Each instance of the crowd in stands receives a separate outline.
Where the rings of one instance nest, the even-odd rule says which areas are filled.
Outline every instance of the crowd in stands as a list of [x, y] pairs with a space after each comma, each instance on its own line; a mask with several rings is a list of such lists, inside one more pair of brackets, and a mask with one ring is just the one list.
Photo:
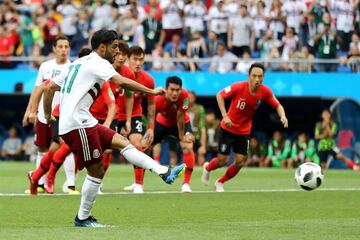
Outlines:
[[[269, 71], [326, 72], [340, 71], [345, 72], [360, 72], [360, 42], [359, 37], [360, 15], [360, 2], [356, 0], [196, 0], [44, 0], [2, 0], [0, 6], [0, 68], [11, 68], [17, 65], [6, 57], [17, 56], [45, 57], [51, 54], [51, 47], [56, 35], [61, 33], [71, 38], [72, 56], [76, 56], [79, 49], [88, 43], [89, 38], [94, 31], [104, 28], [116, 30], [126, 42], [144, 47], [150, 60], [147, 66], [148, 70], [161, 71], [206, 71], [224, 73], [232, 71], [245, 73], [254, 58], [261, 58]], [[31, 62], [34, 68], [38, 67], [41, 60]]]

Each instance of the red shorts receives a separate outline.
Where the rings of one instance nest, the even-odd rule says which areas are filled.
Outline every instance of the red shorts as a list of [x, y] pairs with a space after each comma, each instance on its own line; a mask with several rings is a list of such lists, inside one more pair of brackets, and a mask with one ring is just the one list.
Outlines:
[[111, 148], [112, 137], [117, 133], [110, 129], [99, 124], [98, 124], [93, 127], [77, 129], [71, 131], [61, 136], [64, 141], [70, 148], [74, 154], [80, 171], [85, 167], [89, 166], [102, 161], [103, 150]]
[[48, 125], [43, 123], [38, 120], [37, 119], [35, 126], [35, 138], [34, 143], [37, 147], [42, 148], [49, 148], [50, 145], [52, 141], [53, 135], [54, 135], [53, 132], [52, 128]]

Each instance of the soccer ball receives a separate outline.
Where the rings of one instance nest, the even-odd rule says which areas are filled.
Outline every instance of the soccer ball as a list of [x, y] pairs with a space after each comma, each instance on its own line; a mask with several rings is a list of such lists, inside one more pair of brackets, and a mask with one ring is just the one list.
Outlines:
[[307, 162], [302, 164], [296, 169], [295, 174], [295, 179], [298, 185], [305, 190], [309, 191], [317, 188], [322, 184], [324, 177], [324, 175], [322, 170], [320, 166], [312, 162]]

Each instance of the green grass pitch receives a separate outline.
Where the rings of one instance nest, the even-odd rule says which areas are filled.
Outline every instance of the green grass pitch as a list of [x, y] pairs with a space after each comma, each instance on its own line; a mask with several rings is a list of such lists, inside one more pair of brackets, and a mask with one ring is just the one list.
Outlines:
[[[154, 174], [147, 172], [145, 178], [145, 195], [122, 194], [122, 188], [133, 182], [132, 167], [128, 165], [111, 165], [104, 181], [104, 192], [109, 193], [98, 197], [92, 214], [101, 222], [112, 226], [104, 229], [82, 229], [73, 227], [72, 223], [79, 206], [80, 196], [54, 195], [25, 196], [21, 195], [28, 186], [26, 172], [35, 166], [29, 163], [0, 162], [0, 239], [84, 239], [88, 240], [93, 239], [218, 239], [314, 239], [319, 240], [360, 239], [360, 173], [349, 170], [336, 171], [332, 170], [325, 171], [325, 180], [320, 189], [310, 192], [302, 191], [294, 182], [294, 170], [258, 169], [244, 168], [237, 177], [225, 185], [226, 193], [215, 193], [212, 186], [203, 186], [200, 181], [201, 168], [195, 168], [191, 183], [193, 194], [180, 194], [181, 180], [169, 186]], [[61, 188], [64, 181], [64, 172], [60, 170], [56, 183], [56, 192], [61, 194]], [[80, 189], [85, 175], [84, 170], [78, 175], [77, 188]], [[219, 169], [213, 173], [211, 182], [224, 173], [225, 169]]]

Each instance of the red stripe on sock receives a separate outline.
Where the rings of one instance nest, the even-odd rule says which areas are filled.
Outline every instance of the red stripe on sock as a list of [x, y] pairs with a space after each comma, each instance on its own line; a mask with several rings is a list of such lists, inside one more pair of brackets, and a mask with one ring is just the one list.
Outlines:
[[183, 183], [187, 183], [189, 184], [191, 177], [195, 162], [195, 155], [193, 151], [186, 153], [183, 154], [183, 161], [186, 165], [187, 167], [185, 171], [184, 178], [184, 179]]
[[353, 168], [355, 164], [354, 163], [352, 160], [349, 160], [347, 163], [347, 165], [348, 167]]
[[216, 157], [212, 159], [206, 167], [207, 172], [208, 171], [212, 171], [218, 168], [219, 166], [218, 167], [217, 157]]
[[55, 178], [56, 174], [58, 170], [64, 162], [66, 158], [67, 155], [71, 153], [71, 149], [68, 146], [68, 145], [63, 142], [55, 153], [53, 158], [54, 162], [55, 163], [51, 164], [50, 170], [48, 174], [48, 178], [50, 175], [50, 177]]
[[43, 157], [42, 157], [40, 165], [34, 172], [32, 176], [32, 180], [36, 182], [39, 181], [39, 180], [43, 175], [47, 173], [50, 167], [53, 157], [54, 153], [50, 150], [49, 149]]

